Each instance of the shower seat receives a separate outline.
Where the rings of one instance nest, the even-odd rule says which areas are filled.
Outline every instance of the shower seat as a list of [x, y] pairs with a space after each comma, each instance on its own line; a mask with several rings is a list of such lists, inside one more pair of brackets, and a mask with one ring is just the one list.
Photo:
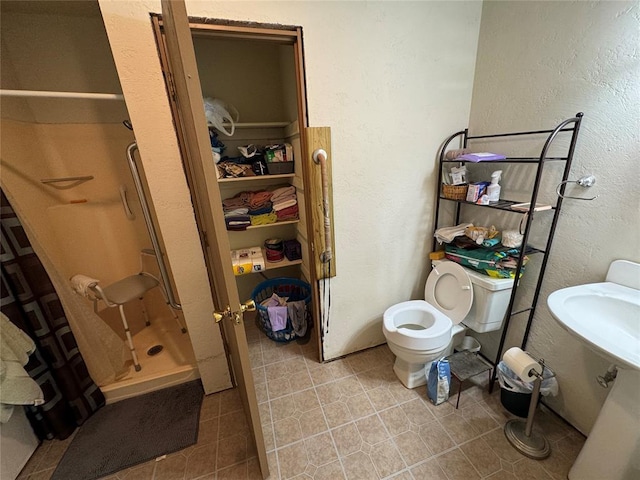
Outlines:
[[103, 288], [96, 282], [90, 285], [89, 288], [95, 296], [93, 299], [94, 303], [94, 309], [97, 309], [97, 300], [103, 300], [108, 307], [118, 307], [133, 360], [135, 370], [140, 372], [141, 368], [136, 352], [124, 310], [124, 304], [138, 298], [140, 302], [146, 326], [150, 326], [150, 321], [143, 300], [144, 294], [154, 288], [159, 287], [163, 295], [165, 301], [174, 319], [180, 328], [182, 333], [186, 333], [186, 329], [181, 323], [176, 313], [169, 305], [167, 295], [163, 287], [157, 278], [151, 274], [146, 272], [140, 273], [126, 277], [108, 286]]

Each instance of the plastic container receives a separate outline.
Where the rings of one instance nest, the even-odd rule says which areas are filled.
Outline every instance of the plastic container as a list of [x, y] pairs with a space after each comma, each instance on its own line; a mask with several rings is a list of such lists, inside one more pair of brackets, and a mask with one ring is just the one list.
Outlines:
[[284, 245], [282, 240], [278, 238], [271, 239], [267, 239], [264, 244], [265, 248], [265, 252], [267, 261], [273, 263], [281, 261], [284, 259]]
[[489, 202], [498, 202], [500, 199], [500, 195], [501, 187], [498, 182], [500, 181], [502, 172], [503, 171], [499, 170], [492, 173], [491, 178], [491, 184], [487, 187], [487, 191], [488, 197]]
[[285, 277], [280, 277], [261, 282], [252, 292], [251, 297], [255, 302], [258, 313], [256, 321], [260, 329], [271, 339], [277, 342], [285, 343], [294, 340], [298, 337], [294, 331], [289, 316], [287, 319], [287, 324], [285, 329], [276, 331], [272, 330], [267, 308], [260, 303], [269, 298], [275, 293], [281, 297], [288, 297], [288, 301], [300, 301], [304, 299], [307, 311], [306, 315], [308, 327], [306, 332], [310, 332], [312, 319], [310, 312], [311, 292], [311, 288], [308, 283], [298, 279]]
[[461, 343], [455, 346], [455, 351], [466, 351], [477, 352], [481, 350], [481, 346], [477, 339], [471, 336], [465, 336], [461, 342]]
[[294, 172], [294, 161], [279, 161], [277, 162], [267, 162], [267, 169], [269, 174], [272, 175], [285, 174], [289, 174]]
[[502, 405], [511, 413], [519, 417], [525, 418], [527, 417], [532, 396], [532, 393], [523, 393], [510, 391], [502, 387], [500, 397]]

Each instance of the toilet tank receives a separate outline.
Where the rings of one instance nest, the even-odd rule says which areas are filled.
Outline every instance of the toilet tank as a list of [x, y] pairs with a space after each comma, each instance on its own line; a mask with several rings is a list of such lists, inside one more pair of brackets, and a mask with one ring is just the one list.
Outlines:
[[[481, 333], [493, 331], [500, 329], [503, 323], [508, 306], [514, 281], [513, 279], [494, 278], [464, 267], [462, 267], [471, 279], [473, 291], [473, 302], [470, 310], [466, 317], [462, 320], [462, 323], [476, 332]], [[439, 263], [448, 261], [450, 260], [436, 260], [432, 262], [433, 267]]]

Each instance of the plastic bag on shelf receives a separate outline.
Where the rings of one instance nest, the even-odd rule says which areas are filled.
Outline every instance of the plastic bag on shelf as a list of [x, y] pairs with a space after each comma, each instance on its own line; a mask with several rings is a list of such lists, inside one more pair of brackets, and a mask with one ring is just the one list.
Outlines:
[[[232, 136], [235, 131], [235, 125], [239, 120], [239, 113], [235, 107], [219, 99], [209, 98], [203, 98], [205, 113], [208, 125], [212, 126], [221, 132], [228, 136]], [[224, 123], [230, 124], [230, 129], [226, 130]]]

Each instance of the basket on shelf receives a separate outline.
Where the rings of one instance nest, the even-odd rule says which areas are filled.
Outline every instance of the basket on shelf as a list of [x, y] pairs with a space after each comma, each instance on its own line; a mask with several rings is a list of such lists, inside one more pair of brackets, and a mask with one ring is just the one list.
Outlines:
[[306, 308], [306, 317], [308, 325], [307, 332], [311, 327], [311, 315], [310, 311], [311, 291], [310, 285], [306, 282], [293, 278], [281, 277], [267, 280], [256, 286], [251, 295], [251, 297], [255, 302], [258, 313], [256, 321], [260, 329], [271, 339], [277, 342], [289, 342], [298, 338], [294, 330], [289, 315], [287, 319], [286, 329], [273, 331], [269, 320], [268, 309], [260, 303], [271, 297], [273, 293], [281, 297], [288, 297], [288, 301], [304, 301]]
[[449, 199], [458, 200], [466, 200], [466, 197], [468, 188], [468, 184], [458, 185], [454, 185], [442, 184], [442, 192], [444, 197]]

